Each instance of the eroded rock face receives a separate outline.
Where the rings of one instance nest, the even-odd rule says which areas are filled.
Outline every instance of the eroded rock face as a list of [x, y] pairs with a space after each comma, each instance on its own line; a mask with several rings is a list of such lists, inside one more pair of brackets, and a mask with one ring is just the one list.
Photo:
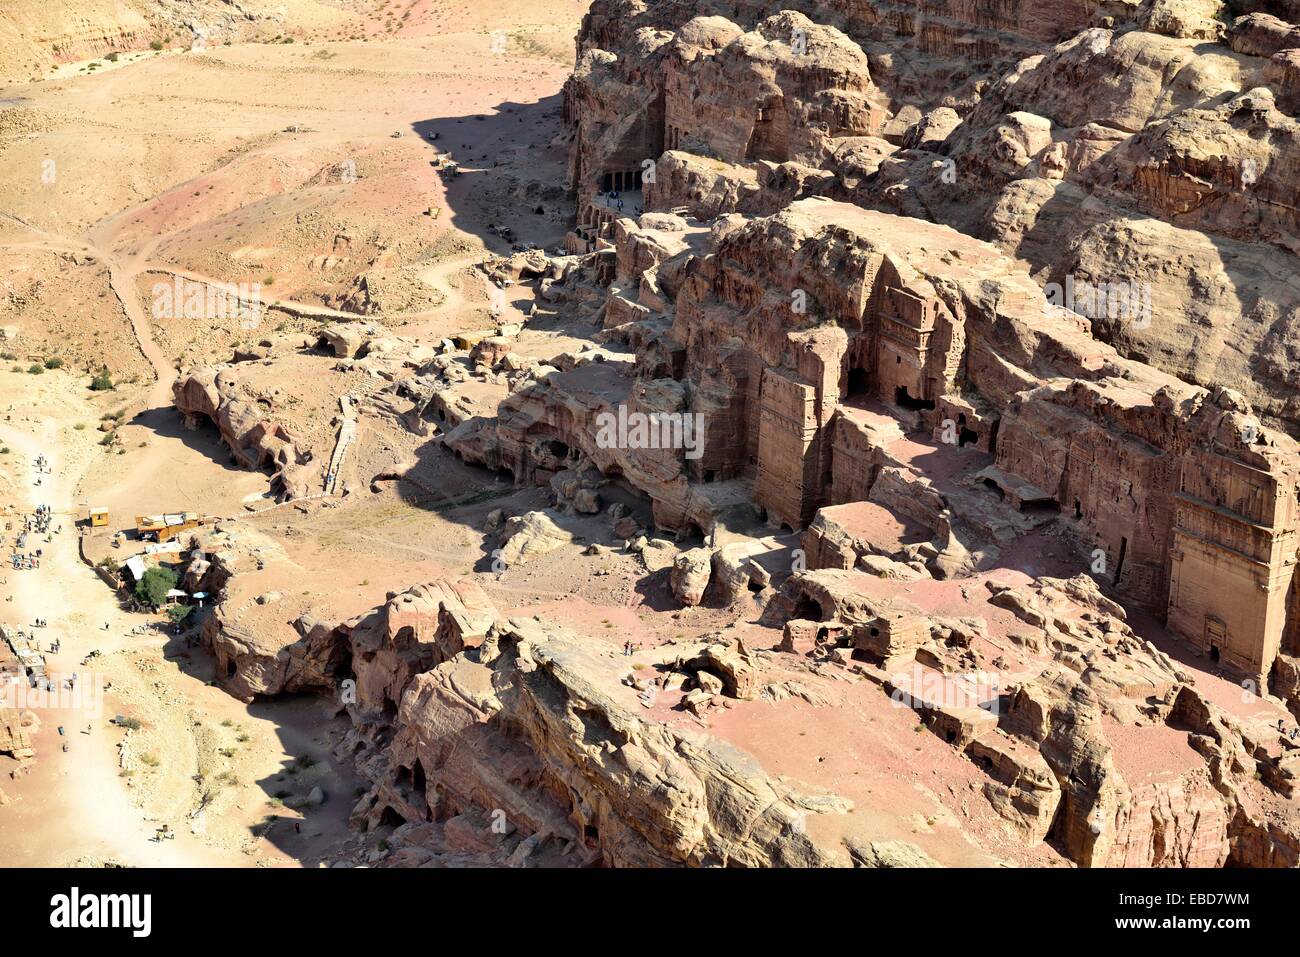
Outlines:
[[[1096, 333], [1123, 351], [1201, 385], [1231, 384], [1268, 416], [1296, 422], [1295, 397], [1281, 369], [1294, 321], [1294, 293], [1267, 278], [1295, 253], [1296, 223], [1281, 196], [1292, 190], [1295, 117], [1286, 114], [1294, 76], [1277, 44], [1290, 42], [1285, 30], [1269, 29], [1255, 15], [1234, 27], [1233, 46], [1252, 55], [1235, 59], [1225, 47], [1191, 50], [1187, 42], [1143, 32], [1089, 31], [1001, 79], [935, 151], [916, 151], [886, 160], [880, 178], [860, 200], [943, 221], [997, 243], [1046, 271], [1045, 282], [1081, 281], [1140, 289], [1152, 303], [1136, 321], [1116, 310], [1097, 308], [1088, 316]], [[1050, 137], [1011, 154], [989, 147], [1023, 115], [1049, 127]]]
[[359, 358], [364, 356], [369, 350], [373, 341], [385, 335], [385, 329], [375, 324], [336, 324], [323, 327], [319, 333], [319, 346], [327, 349], [334, 355], [341, 358]]
[[[1218, 866], [1247, 857], [1265, 862], [1290, 859], [1290, 840], [1263, 808], [1287, 803], [1293, 751], [1263, 722], [1250, 727], [1235, 721], [1193, 689], [1191, 676], [1127, 628], [1121, 608], [1099, 593], [1091, 578], [1041, 579], [1021, 588], [990, 584], [989, 604], [1009, 610], [1039, 633], [1031, 641], [1049, 660], [1041, 672], [1023, 672], [1001, 695], [974, 682], [974, 697], [960, 700], [976, 644], [984, 640], [984, 623], [929, 620], [927, 628], [891, 634], [892, 625], [928, 620], [918, 609], [899, 608], [895, 599], [864, 598], [851, 572], [825, 570], [792, 577], [782, 599], [797, 616], [814, 615], [816, 634], [809, 646], [792, 639], [802, 622], [790, 620], [783, 651], [848, 663], [837, 649], [852, 648], [854, 658], [882, 664], [858, 667], [918, 713], [926, 726], [956, 747], [989, 776], [982, 792], [996, 812], [1029, 844], [1045, 840], [1083, 866]], [[1185, 738], [1183, 757], [1172, 760], [1175, 769], [1154, 773], [1155, 765], [1138, 740], [1154, 740], [1172, 730]], [[934, 671], [903, 667], [911, 659]]]
[[216, 677], [230, 694], [244, 701], [286, 693], [333, 691], [338, 675], [347, 669], [347, 655], [332, 626], [317, 621], [308, 611], [295, 612], [277, 591], [266, 591], [261, 584], [267, 576], [302, 574], [269, 537], [226, 521], [195, 537], [184, 579], [189, 588], [214, 596], [213, 608], [203, 620], [201, 638], [214, 654]]
[[[1124, 593], [1165, 617], [1173, 631], [1262, 685], [1279, 651], [1293, 599], [1290, 588], [1300, 515], [1290, 503], [1300, 494], [1300, 450], [1288, 435], [1266, 427], [1239, 392], [1219, 387], [1209, 391], [1133, 360], [1092, 336], [1086, 317], [1051, 300], [1020, 266], [988, 245], [948, 229], [817, 196], [795, 202], [772, 216], [727, 216], [716, 221], [705, 243], [669, 246], [670, 259], [637, 256], [649, 235], [629, 229], [609, 302], [630, 299], [639, 263], [649, 272], [677, 259], [672, 297], [618, 328], [636, 347], [635, 361], [594, 361], [525, 381], [503, 401], [495, 418], [467, 420], [445, 435], [444, 443], [468, 460], [510, 469], [519, 481], [542, 481], [579, 461], [623, 477], [653, 500], [655, 523], [670, 529], [710, 528], [722, 507], [749, 496], [770, 520], [797, 529], [814, 523], [822, 505], [869, 501], [930, 532], [929, 549], [887, 549], [883, 556], [914, 571], [871, 560], [885, 576], [959, 577], [994, 559], [995, 550], [1059, 514], [1073, 514], [1102, 553], [1097, 569]], [[930, 476], [903, 431], [927, 427], [941, 445], [978, 448], [995, 456], [986, 468], [962, 482]], [[1206, 587], [1217, 580], [1248, 582], [1262, 565], [1276, 581], [1267, 591]], [[811, 544], [820, 561], [844, 563], [848, 542], [824, 549], [819, 532]], [[633, 419], [676, 426], [680, 433], [632, 434]], [[1020, 118], [1029, 145], [1043, 128]]]
[[5, 754], [19, 760], [23, 760], [35, 757], [35, 750], [31, 741], [30, 730], [35, 718], [34, 714], [22, 712], [14, 708], [0, 707], [0, 754]]
[[[611, 513], [609, 527], [686, 608], [724, 606], [735, 620], [701, 647], [661, 654], [649, 677], [593, 642], [537, 620], [502, 619], [473, 582], [436, 582], [395, 596], [373, 613], [331, 628], [302, 619], [301, 639], [254, 649], [231, 615], [213, 640], [245, 692], [356, 683], [348, 749], [370, 786], [352, 815], [359, 827], [394, 828], [390, 865], [931, 865], [924, 849], [894, 842], [822, 839], [793, 821], [846, 813], [849, 801], [775, 778], [719, 735], [690, 732], [743, 706], [794, 697], [821, 708], [834, 684], [865, 686], [904, 709], [957, 761], [1008, 841], [1086, 866], [1294, 866], [1300, 857], [1295, 788], [1300, 749], [1276, 727], [1198, 687], [1198, 671], [1146, 639], [1151, 614], [1188, 650], [1300, 710], [1300, 587], [1293, 578], [1300, 532], [1300, 449], [1285, 429], [1300, 418], [1292, 383], [1295, 105], [1300, 85], [1294, 26], [1258, 13], [1227, 24], [1215, 2], [1160, 0], [1124, 9], [1084, 3], [849, 5], [695, 4], [597, 0], [585, 20], [564, 102], [577, 223], [558, 259], [532, 251], [491, 267], [498, 279], [538, 278], [538, 298], [591, 325], [593, 343], [539, 359], [493, 336], [419, 364], [416, 391], [452, 453], [553, 492], [555, 510], [490, 521], [506, 567], [575, 544], [555, 518], [600, 513], [607, 480], [646, 497], [658, 530], [701, 535], [709, 544], [679, 552], [638, 517]], [[797, 542], [778, 571], [754, 540], [723, 540], [738, 511]], [[218, 421], [222, 380], [198, 375], [177, 394]], [[655, 717], [658, 693], [671, 694], [689, 726]], [[594, 196], [614, 189], [627, 201], [623, 214]], [[251, 429], [231, 411], [233, 446]]]
[[[850, 804], [829, 795], [803, 793], [769, 778], [750, 757], [721, 741], [677, 732], [645, 721], [634, 713], [635, 693], [621, 686], [619, 663], [560, 628], [533, 620], [494, 620], [478, 589], [467, 583], [434, 582], [395, 597], [373, 616], [336, 630], [336, 638], [348, 648], [357, 673], [357, 701], [348, 707], [354, 718], [360, 770], [375, 786], [359, 802], [353, 819], [377, 825], [393, 813], [411, 824], [396, 831], [393, 864], [445, 863], [461, 854], [481, 863], [653, 866], [732, 864], [747, 866], [810, 866], [842, 861], [838, 851], [820, 848], [791, 823], [806, 813], [845, 813]], [[753, 694], [743, 659], [720, 652], [698, 664], [719, 670], [738, 694]]]
[[[602, 690], [614, 676], [573, 637], [530, 621], [512, 621], [500, 629], [489, 662], [454, 661], [419, 679], [404, 700], [405, 729], [394, 740], [393, 759], [399, 763], [416, 761], [443, 786], [438, 813], [466, 811], [488, 797], [521, 830], [520, 837], [549, 832], [549, 840], [574, 844], [579, 855], [614, 865], [722, 864], [803, 866], [830, 863], [830, 857], [790, 824], [798, 812], [823, 804], [827, 810], [847, 810], [841, 800], [803, 796], [772, 780], [744, 754], [709, 739], [690, 740], [646, 724]], [[473, 768], [472, 754], [485, 754], [495, 745], [510, 748], [519, 761], [505, 776], [492, 772], [487, 779]], [[471, 708], [447, 700], [451, 687], [477, 687], [480, 695]], [[568, 794], [567, 800], [545, 799], [545, 794]]]
[[253, 701], [257, 696], [327, 690], [332, 687], [332, 678], [342, 661], [339, 648], [330, 628], [309, 618], [296, 619], [293, 624], [299, 639], [284, 645], [266, 642], [264, 633], [226, 619], [227, 609], [219, 606], [204, 623], [203, 638], [216, 654], [218, 673], [226, 676], [225, 688], [234, 696], [246, 701]]
[[697, 605], [701, 603], [712, 574], [713, 565], [711, 550], [704, 548], [697, 548], [680, 553], [673, 561], [671, 576], [671, 586], [674, 594], [684, 605]]
[[[673, 134], [698, 137], [720, 155], [754, 155], [770, 148], [809, 138], [814, 145], [881, 125], [891, 115], [941, 106], [968, 107], [990, 75], [1001, 75], [1023, 58], [1041, 52], [1085, 28], [1098, 9], [1092, 2], [1016, 3], [986, 11], [955, 0], [934, 5], [861, 3], [832, 11], [822, 3], [794, 1], [774, 16], [770, 5], [748, 2], [717, 4], [646, 4], [622, 0], [599, 0], [591, 5], [578, 38], [578, 62], [565, 90], [565, 115], [577, 130], [570, 168], [574, 182], [587, 181], [606, 171], [628, 169], [684, 142]], [[691, 85], [705, 93], [697, 110], [674, 96]], [[715, 126], [712, 133], [689, 120], [707, 113]], [[1119, 10], [1107, 9], [1117, 24], [1124, 19]], [[784, 118], [805, 120], [796, 130]], [[865, 94], [871, 111], [860, 109]]]
[[836, 28], [819, 24], [788, 10], [761, 21], [752, 32], [740, 32], [734, 24], [718, 16], [693, 19], [679, 30], [663, 57], [665, 148], [697, 153], [707, 150], [723, 162], [762, 161], [816, 165], [830, 137], [875, 134], [886, 116], [884, 97], [872, 86], [868, 58], [861, 48]]
[[270, 470], [289, 497], [300, 497], [312, 491], [301, 467], [307, 464], [308, 458], [285, 429], [266, 418], [257, 404], [240, 395], [235, 380], [224, 373], [221, 367], [202, 367], [190, 371], [175, 382], [173, 389], [176, 408], [190, 421], [197, 417], [205, 418], [215, 425], [237, 462], [245, 468]]
[[559, 527], [545, 512], [535, 511], [521, 516], [514, 516], [505, 521], [501, 534], [502, 545], [496, 556], [505, 567], [523, 564], [555, 550], [572, 541], [572, 536]]
[[[1261, 12], [1239, 17], [1228, 30], [1215, 4], [1169, 2], [1131, 8], [1139, 29], [1127, 29], [1112, 9], [1110, 29], [1098, 26], [1091, 5], [1016, 4], [998, 27], [962, 6], [922, 19], [923, 57], [898, 34], [896, 22], [868, 5], [842, 17], [808, 9], [809, 26], [796, 25], [791, 13], [754, 24], [750, 8], [689, 21], [690, 4], [636, 9], [616, 4], [594, 6], [579, 43], [585, 62], [599, 59], [627, 92], [615, 115], [581, 67], [569, 85], [567, 111], [576, 130], [572, 180], [579, 193], [579, 209], [605, 173], [656, 160], [656, 179], [647, 191], [647, 210], [686, 207], [708, 218], [735, 211], [768, 214], [797, 199], [822, 195], [947, 223], [1028, 260], [1044, 282], [1076, 281], [1140, 289], [1151, 301], [1139, 323], [1102, 308], [1087, 316], [1097, 334], [1127, 354], [1201, 385], [1231, 384], [1267, 416], [1295, 423], [1300, 416], [1285, 370], [1296, 315], [1285, 264], [1297, 249], [1293, 193], [1297, 82], [1295, 25]], [[838, 85], [867, 97], [881, 118], [849, 129], [833, 121], [803, 126], [815, 140], [777, 151], [768, 150], [768, 128], [784, 129], [785, 108], [803, 110], [807, 94], [783, 90], [776, 110], [739, 80], [773, 68], [770, 48], [796, 28], [829, 47], [815, 57], [831, 70], [853, 74]], [[977, 63], [993, 68], [978, 91], [934, 103], [912, 83], [931, 69], [960, 77]], [[711, 127], [693, 122], [690, 110], [672, 108], [678, 87], [704, 92]], [[958, 26], [979, 40], [955, 57], [947, 30]], [[619, 32], [610, 18], [621, 15], [647, 23], [644, 31]], [[854, 41], [872, 54], [867, 70], [851, 54]], [[895, 145], [867, 146], [884, 135]]]

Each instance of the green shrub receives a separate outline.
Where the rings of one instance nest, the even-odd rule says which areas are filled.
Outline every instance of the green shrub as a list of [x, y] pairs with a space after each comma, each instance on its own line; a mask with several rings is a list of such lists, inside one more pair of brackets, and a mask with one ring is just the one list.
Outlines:
[[154, 566], [147, 569], [136, 586], [136, 594], [140, 599], [156, 609], [162, 607], [167, 599], [167, 593], [176, 586], [179, 579], [177, 573], [168, 568], [161, 566]]
[[93, 379], [90, 385], [91, 391], [104, 391], [113, 390], [115, 387], [110, 374], [106, 366], [103, 366], [98, 374]]
[[169, 618], [173, 623], [178, 624], [182, 622], [190, 615], [193, 610], [193, 606], [185, 605], [175, 605], [167, 608], [167, 614]]

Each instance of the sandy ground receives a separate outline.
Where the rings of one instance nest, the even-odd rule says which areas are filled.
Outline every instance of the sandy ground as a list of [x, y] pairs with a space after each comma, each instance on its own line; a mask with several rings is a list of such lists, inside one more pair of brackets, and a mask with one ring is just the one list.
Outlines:
[[[41, 616], [49, 622], [39, 633], [44, 647], [58, 638], [61, 652], [46, 656], [51, 674], [77, 674], [79, 682], [103, 693], [89, 696], [81, 708], [38, 712], [42, 725], [34, 740], [38, 757], [30, 773], [8, 778], [17, 765], [5, 759], [3, 787], [14, 803], [0, 810], [0, 840], [6, 863], [40, 865], [109, 860], [134, 864], [234, 865], [249, 862], [284, 864], [317, 858], [343, 839], [352, 781], [327, 763], [330, 727], [307, 701], [247, 708], [210, 685], [199, 661], [177, 667], [165, 635], [155, 630], [138, 633], [146, 617], [123, 611], [115, 596], [78, 556], [76, 520], [85, 512], [75, 490], [78, 481], [102, 456], [91, 432], [75, 425], [94, 420], [95, 407], [67, 396], [75, 391], [62, 373], [48, 373], [37, 389], [28, 384], [0, 427], [6, 479], [19, 514], [44, 502], [57, 516], [39, 570], [8, 571], [3, 582], [5, 623], [24, 628]], [[293, 782], [299, 791], [309, 777], [336, 797], [312, 813], [302, 834], [292, 828], [298, 814], [276, 807], [271, 784], [308, 755], [313, 771]], [[139, 719], [140, 730], [126, 732], [108, 723], [117, 714]], [[164, 823], [179, 835], [173, 841], [150, 840]], [[38, 454], [50, 460], [50, 472], [39, 475], [33, 468]], [[13, 373], [0, 378], [5, 395], [16, 391]], [[287, 817], [266, 835], [268, 814]], [[124, 745], [132, 770], [124, 774], [120, 754]]]
[[[362, 311], [404, 334], [442, 335], [467, 324], [458, 307], [469, 304], [486, 315], [485, 290], [466, 288], [465, 267], [510, 246], [483, 228], [488, 223], [511, 226], [521, 242], [555, 245], [563, 234], [564, 145], [550, 142], [558, 132], [559, 91], [572, 59], [572, 38], [583, 4], [567, 0], [536, 10], [520, 2], [474, 5], [426, 30], [407, 29], [383, 39], [224, 46], [116, 63], [111, 71], [11, 88], [0, 114], [0, 315], [18, 359], [57, 354], [73, 369], [94, 370], [106, 363], [117, 379], [149, 380], [151, 356], [142, 355], [141, 319], [147, 319], [168, 363], [228, 357], [231, 346], [265, 335], [266, 327], [152, 316], [153, 287], [177, 276], [199, 283], [222, 281], [259, 287], [269, 327], [304, 325], [341, 307]], [[485, 175], [513, 164], [546, 181], [553, 198], [524, 198], [508, 178]], [[463, 173], [453, 178], [432, 164], [443, 156], [456, 161]], [[276, 310], [282, 301], [296, 304], [298, 317]]]
[[[525, 209], [508, 168], [522, 159], [562, 180], [563, 145], [549, 142], [558, 130], [558, 91], [567, 70], [582, 2], [529, 5], [512, 0], [460, 5], [419, 0], [395, 12], [385, 4], [359, 4], [356, 22], [300, 34], [297, 43], [255, 43], [127, 54], [88, 72], [87, 61], [65, 63], [44, 82], [9, 86], [0, 122], [0, 425], [0, 477], [7, 520], [18, 522], [40, 502], [51, 506], [62, 529], [47, 543], [40, 570], [0, 572], [0, 621], [17, 628], [46, 617], [41, 643], [63, 642], [47, 666], [103, 691], [102, 707], [42, 713], [31, 766], [1, 758], [0, 861], [6, 864], [318, 865], [343, 857], [358, 839], [345, 828], [357, 783], [329, 757], [339, 727], [312, 698], [241, 704], [215, 686], [207, 653], [124, 606], [78, 554], [76, 524], [91, 504], [108, 507], [117, 528], [137, 514], [182, 510], [229, 516], [267, 492], [267, 476], [234, 468], [213, 430], [186, 431], [170, 403], [178, 366], [219, 359], [268, 330], [162, 316], [153, 309], [161, 280], [257, 282], [276, 330], [309, 329], [342, 308], [362, 308], [403, 335], [432, 337], [488, 325], [487, 287], [471, 266], [510, 247], [485, 226], [510, 223], [521, 241], [555, 245], [564, 227], [559, 203], [544, 216]], [[467, 520], [429, 509], [392, 489], [300, 524], [281, 511], [258, 518], [312, 572], [324, 614], [354, 615], [382, 600], [385, 592], [481, 559], [481, 536], [467, 534]], [[356, 573], [357, 548], [387, 560], [383, 575]], [[319, 784], [327, 802], [302, 812], [287, 808]], [[430, 162], [451, 153], [464, 173], [446, 181]], [[92, 393], [88, 378], [107, 365], [117, 388]], [[449, 490], [473, 491], [466, 469], [450, 464]], [[122, 421], [108, 447], [98, 426], [109, 415]], [[39, 374], [22, 371], [54, 355], [65, 366]], [[137, 719], [140, 729], [127, 731], [108, 722], [115, 714]], [[49, 475], [33, 471], [41, 453], [53, 463]], [[161, 824], [177, 837], [153, 841]]]

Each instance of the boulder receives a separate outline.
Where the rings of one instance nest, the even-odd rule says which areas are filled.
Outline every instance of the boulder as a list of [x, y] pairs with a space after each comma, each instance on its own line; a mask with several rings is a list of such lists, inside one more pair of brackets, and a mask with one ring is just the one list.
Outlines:
[[507, 567], [525, 564], [573, 542], [572, 535], [557, 525], [545, 512], [532, 511], [520, 516], [511, 517], [505, 521], [501, 533], [502, 543], [495, 556]]
[[701, 547], [679, 553], [673, 561], [670, 579], [673, 594], [686, 606], [700, 605], [712, 575], [712, 550]]

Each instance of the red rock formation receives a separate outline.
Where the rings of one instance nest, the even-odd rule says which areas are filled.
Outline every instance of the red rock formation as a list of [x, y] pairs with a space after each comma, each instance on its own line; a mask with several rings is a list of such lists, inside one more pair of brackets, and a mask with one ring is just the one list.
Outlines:
[[[542, 296], [592, 320], [604, 348], [526, 362], [488, 342], [468, 367], [446, 356], [421, 369], [422, 387], [446, 428], [438, 441], [457, 454], [594, 512], [596, 480], [615, 481], [648, 498], [658, 527], [711, 535], [708, 545], [656, 560], [682, 604], [762, 596], [760, 632], [807, 676], [868, 680], [983, 774], [981, 792], [1007, 832], [1083, 866], [1296, 865], [1296, 747], [1257, 717], [1230, 714], [1196, 688], [1196, 675], [1135, 632], [1120, 601], [1143, 605], [1191, 650], [1300, 706], [1300, 446], [1276, 425], [1300, 420], [1290, 375], [1296, 239], [1296, 50], [1289, 25], [1253, 14], [1226, 28], [1197, 5], [1158, 0], [1133, 11], [1137, 30], [1091, 2], [1001, 6], [803, 3], [773, 17], [763, 4], [597, 0], [585, 20], [565, 98], [577, 219], [563, 267], [533, 263]], [[497, 620], [475, 585], [443, 582], [394, 597], [377, 612], [305, 639], [308, 655], [272, 648], [279, 686], [356, 680], [351, 746], [371, 787], [353, 812], [356, 823], [399, 826], [393, 863], [692, 865], [826, 864], [886, 859], [886, 850], [820, 843], [787, 823], [800, 809], [842, 813], [842, 799], [798, 793], [716, 738], [681, 734], [632, 710], [648, 682], [569, 633], [537, 621]], [[769, 660], [722, 639], [682, 656], [653, 687], [685, 690], [680, 707], [700, 719], [721, 699], [792, 693], [760, 677]], [[752, 541], [718, 545], [723, 515], [749, 502], [770, 525], [803, 532], [803, 550], [774, 584]], [[221, 380], [178, 385], [178, 403], [221, 421]], [[1035, 569], [1051, 536], [1081, 574], [1054, 579]], [[947, 693], [987, 667], [1004, 683], [954, 701]], [[510, 520], [509, 533], [551, 539], [538, 513]], [[238, 671], [270, 672], [269, 655], [226, 655]], [[252, 431], [238, 408], [224, 412], [233, 447]], [[631, 418], [680, 428], [628, 438]], [[951, 80], [945, 95], [918, 91], [937, 76]], [[611, 189], [624, 193], [623, 212], [596, 197]], [[483, 837], [498, 812], [508, 841]]]
[[202, 367], [191, 371], [177, 380], [173, 387], [175, 406], [192, 426], [198, 417], [206, 418], [217, 427], [235, 459], [245, 468], [270, 469], [288, 497], [299, 497], [315, 490], [307, 487], [308, 477], [299, 469], [310, 460], [282, 427], [267, 420], [256, 404], [240, 396], [235, 379], [220, 367]]
[[29, 729], [34, 716], [29, 713], [25, 715], [17, 709], [0, 706], [0, 754], [6, 754], [18, 760], [23, 760], [35, 757], [35, 750], [32, 744]]
[[[621, 666], [561, 629], [530, 620], [499, 620], [472, 583], [434, 582], [396, 596], [373, 615], [336, 630], [356, 669], [356, 700], [347, 704], [356, 725], [350, 746], [360, 752], [359, 769], [374, 785], [353, 810], [353, 819], [377, 825], [392, 813], [415, 825], [401, 831], [392, 863], [405, 865], [455, 860], [522, 866], [559, 865], [672, 866], [676, 865], [809, 866], [830, 864], [839, 852], [826, 852], [789, 823], [800, 810], [843, 813], [847, 803], [829, 796], [802, 794], [769, 778], [745, 755], [717, 740], [686, 738], [636, 716], [617, 694]], [[753, 694], [742, 664], [722, 655], [697, 663], [720, 671], [736, 696]]]

